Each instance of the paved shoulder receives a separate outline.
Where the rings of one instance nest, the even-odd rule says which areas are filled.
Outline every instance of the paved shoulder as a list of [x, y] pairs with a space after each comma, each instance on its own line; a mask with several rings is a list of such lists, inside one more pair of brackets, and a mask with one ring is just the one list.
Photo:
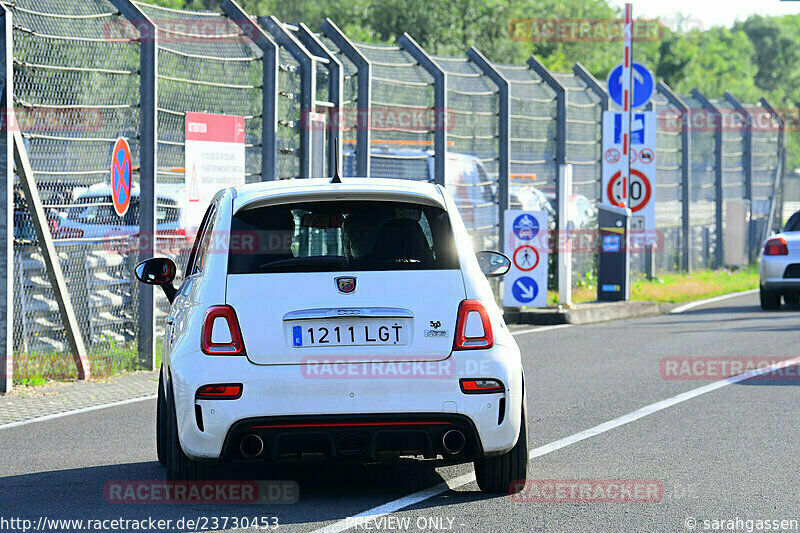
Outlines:
[[157, 392], [158, 372], [137, 372], [101, 381], [79, 382], [49, 385], [41, 387], [25, 387], [16, 389], [5, 395], [0, 395], [0, 429], [38, 418], [93, 408], [119, 402], [151, 397]]

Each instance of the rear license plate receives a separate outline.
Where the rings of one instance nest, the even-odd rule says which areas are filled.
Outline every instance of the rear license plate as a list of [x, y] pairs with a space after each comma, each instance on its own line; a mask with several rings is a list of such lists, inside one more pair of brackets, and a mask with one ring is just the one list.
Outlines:
[[408, 325], [402, 321], [384, 320], [370, 320], [350, 321], [326, 320], [324, 321], [305, 321], [291, 325], [291, 342], [293, 347], [346, 346], [367, 346], [382, 345], [395, 346], [408, 344]]

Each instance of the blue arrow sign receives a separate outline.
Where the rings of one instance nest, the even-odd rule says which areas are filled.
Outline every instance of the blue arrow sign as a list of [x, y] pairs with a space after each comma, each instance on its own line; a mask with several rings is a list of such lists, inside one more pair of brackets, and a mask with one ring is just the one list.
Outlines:
[[512, 294], [516, 300], [522, 303], [527, 303], [533, 301], [537, 296], [539, 291], [537, 283], [530, 277], [526, 276], [522, 276], [515, 280], [512, 289]]
[[[640, 63], [633, 62], [633, 97], [632, 108], [637, 108], [646, 105], [652, 96], [655, 89], [655, 82], [653, 77], [648, 68]], [[612, 70], [607, 79], [607, 84], [609, 96], [618, 106], [623, 107], [622, 80], [623, 65], [620, 64]]]

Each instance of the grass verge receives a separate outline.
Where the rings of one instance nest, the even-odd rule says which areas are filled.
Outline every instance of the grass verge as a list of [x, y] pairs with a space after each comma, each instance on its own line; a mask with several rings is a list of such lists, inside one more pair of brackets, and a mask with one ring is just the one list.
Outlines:
[[[663, 274], [652, 280], [647, 280], [642, 274], [632, 278], [631, 299], [635, 301], [652, 301], [660, 303], [682, 303], [758, 288], [759, 276], [755, 265], [746, 268], [733, 270], [729, 269], [696, 271], [691, 274], [676, 273], [670, 274]], [[573, 289], [573, 303], [596, 301], [596, 286], [588, 284]], [[548, 291], [548, 304], [558, 304], [557, 291]]]

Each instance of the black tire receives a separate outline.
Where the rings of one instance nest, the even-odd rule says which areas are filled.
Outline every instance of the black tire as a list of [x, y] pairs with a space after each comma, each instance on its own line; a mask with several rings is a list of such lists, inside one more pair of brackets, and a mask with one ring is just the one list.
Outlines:
[[762, 310], [776, 310], [780, 309], [781, 305], [781, 294], [777, 291], [765, 289], [764, 287], [760, 287], [760, 302]]
[[180, 444], [177, 427], [177, 420], [171, 385], [167, 390], [168, 438], [166, 442], [166, 477], [168, 481], [192, 481], [213, 480], [216, 476], [216, 466], [211, 464], [203, 463], [192, 460], [185, 455]]
[[159, 375], [157, 407], [156, 436], [157, 454], [158, 460], [162, 465], [166, 465], [166, 457], [165, 444], [167, 438], [166, 401], [164, 393], [163, 378], [163, 368]]
[[517, 443], [510, 451], [502, 455], [480, 459], [474, 462], [474, 466], [478, 485], [482, 492], [495, 493], [512, 494], [520, 492], [525, 486], [527, 480], [528, 460], [528, 441], [526, 417], [526, 410], [524, 404], [523, 405], [520, 433]]
[[792, 292], [784, 294], [784, 300], [787, 305], [796, 305], [800, 303], [800, 293], [796, 292]]

